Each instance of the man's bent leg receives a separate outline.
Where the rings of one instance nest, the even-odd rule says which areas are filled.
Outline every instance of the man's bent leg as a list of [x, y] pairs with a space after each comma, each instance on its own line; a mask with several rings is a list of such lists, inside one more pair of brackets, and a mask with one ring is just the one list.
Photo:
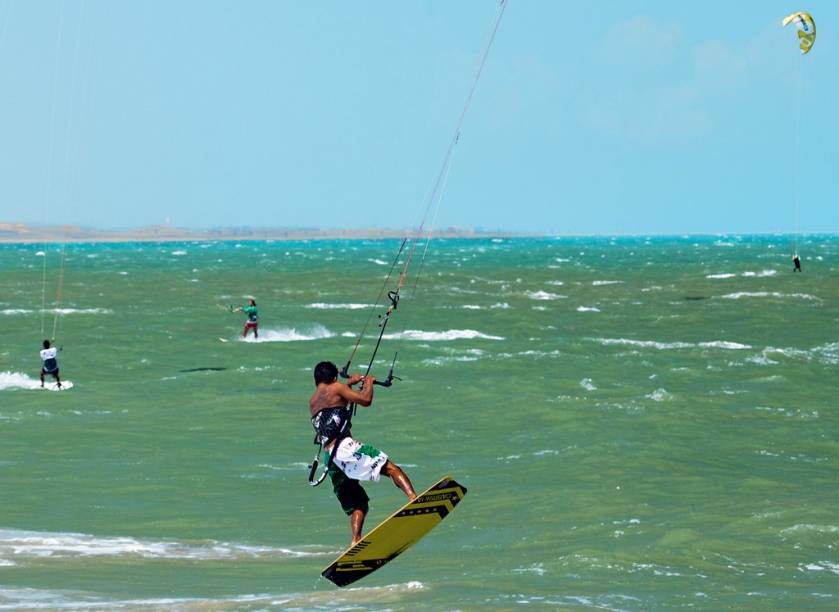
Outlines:
[[365, 512], [360, 509], [355, 509], [350, 516], [350, 523], [352, 539], [352, 545], [356, 544], [362, 539], [361, 535], [365, 517]]
[[389, 459], [382, 468], [381, 473], [391, 478], [396, 486], [406, 494], [410, 500], [416, 499], [417, 496], [410, 480], [403, 470], [391, 461]]

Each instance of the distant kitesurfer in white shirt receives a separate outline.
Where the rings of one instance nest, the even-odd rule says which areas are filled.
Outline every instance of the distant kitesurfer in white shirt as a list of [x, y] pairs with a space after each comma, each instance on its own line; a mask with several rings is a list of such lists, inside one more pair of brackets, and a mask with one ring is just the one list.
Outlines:
[[40, 374], [41, 387], [43, 388], [45, 375], [50, 375], [56, 380], [58, 389], [62, 388], [61, 382], [59, 376], [59, 367], [57, 361], [57, 354], [60, 349], [52, 347], [49, 340], [43, 340], [43, 350], [39, 351], [42, 362], [42, 368]]

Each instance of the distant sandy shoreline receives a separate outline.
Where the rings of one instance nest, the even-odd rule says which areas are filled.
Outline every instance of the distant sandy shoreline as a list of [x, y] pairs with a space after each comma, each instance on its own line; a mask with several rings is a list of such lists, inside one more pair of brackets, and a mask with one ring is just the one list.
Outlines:
[[[350, 240], [397, 239], [413, 235], [413, 230], [385, 229], [334, 229], [328, 230], [306, 229], [262, 229], [238, 228], [215, 230], [190, 230], [161, 226], [156, 226], [131, 230], [108, 231], [73, 227], [33, 227], [0, 223], [0, 244], [78, 243], [173, 242], [238, 241], [290, 241], [343, 239]], [[535, 237], [540, 235], [534, 234], [454, 228], [447, 228], [432, 232], [434, 237], [471, 239]]]

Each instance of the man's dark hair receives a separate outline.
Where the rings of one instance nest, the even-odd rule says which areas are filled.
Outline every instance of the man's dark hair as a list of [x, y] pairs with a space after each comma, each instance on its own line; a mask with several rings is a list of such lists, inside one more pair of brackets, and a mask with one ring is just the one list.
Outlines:
[[316, 364], [314, 371], [314, 376], [315, 384], [327, 383], [332, 383], [338, 375], [338, 370], [335, 364], [329, 361], [324, 361]]
[[44, 340], [43, 343], [43, 348], [45, 349], [49, 349], [50, 347], [50, 341], [48, 340]]

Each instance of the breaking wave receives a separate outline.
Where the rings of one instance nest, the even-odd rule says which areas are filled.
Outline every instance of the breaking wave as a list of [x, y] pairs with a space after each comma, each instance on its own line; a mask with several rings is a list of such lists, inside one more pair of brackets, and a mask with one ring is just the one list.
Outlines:
[[318, 340], [333, 337], [335, 334], [322, 325], [315, 325], [315, 326], [299, 330], [295, 328], [265, 329], [259, 331], [259, 338], [254, 338], [251, 334], [244, 338], [240, 338], [241, 341], [251, 343], [280, 342], [288, 342]]
[[129, 537], [102, 537], [79, 533], [41, 532], [0, 529], [0, 559], [14, 562], [30, 559], [61, 559], [87, 557], [134, 557], [162, 559], [209, 561], [253, 559], [275, 559], [330, 556], [338, 551], [322, 546], [304, 546], [293, 548], [249, 545], [211, 540], [193, 541], [161, 540], [146, 540]]
[[619, 345], [632, 346], [644, 348], [654, 348], [660, 350], [682, 349], [699, 347], [702, 348], [716, 348], [728, 350], [739, 350], [753, 348], [749, 345], [727, 341], [715, 341], [694, 343], [690, 342], [665, 342], [636, 340], [621, 338], [616, 339], [608, 338], [593, 338], [592, 340], [606, 346], [615, 345]]
[[307, 308], [316, 309], [322, 309], [326, 310], [341, 309], [356, 310], [361, 309], [372, 308], [373, 304], [345, 303], [339, 303], [335, 304], [331, 303], [314, 303], [307, 305]]
[[428, 332], [417, 330], [406, 330], [403, 332], [391, 334], [386, 334], [383, 338], [390, 339], [401, 339], [431, 341], [444, 341], [464, 339], [480, 339], [500, 341], [506, 339], [503, 337], [490, 335], [479, 332], [475, 330], [466, 329], [464, 330], [451, 330], [440, 332], [432, 331]]
[[812, 300], [821, 301], [821, 298], [810, 294], [800, 293], [786, 293], [761, 291], [759, 292], [739, 292], [722, 295], [721, 298], [726, 299], [757, 298], [769, 297], [776, 298], [797, 298], [807, 300]]

